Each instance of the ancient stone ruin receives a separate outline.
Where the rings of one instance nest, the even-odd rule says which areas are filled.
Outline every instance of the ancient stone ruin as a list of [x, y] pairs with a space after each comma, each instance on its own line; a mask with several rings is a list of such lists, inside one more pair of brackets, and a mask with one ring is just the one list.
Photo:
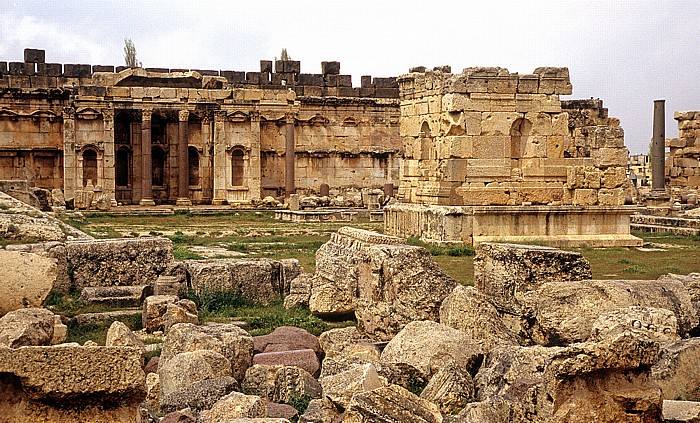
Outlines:
[[674, 113], [674, 118], [678, 123], [679, 137], [665, 140], [671, 152], [666, 159], [666, 176], [669, 188], [674, 191], [678, 190], [678, 196], [693, 194], [697, 197], [700, 186], [700, 111], [681, 111]]
[[418, 236], [429, 242], [474, 244], [487, 241], [524, 241], [541, 240], [559, 245], [640, 245], [641, 240], [629, 235], [629, 210], [624, 208], [627, 158], [623, 132], [618, 119], [609, 117], [600, 100], [561, 101], [558, 96], [571, 93], [568, 68], [537, 68], [533, 74], [520, 75], [501, 68], [468, 68], [458, 74], [452, 74], [449, 68], [437, 68], [432, 71], [419, 68], [399, 78], [401, 106], [400, 134], [405, 142], [398, 199], [405, 203], [391, 205], [385, 209], [385, 225], [390, 234], [401, 236]]

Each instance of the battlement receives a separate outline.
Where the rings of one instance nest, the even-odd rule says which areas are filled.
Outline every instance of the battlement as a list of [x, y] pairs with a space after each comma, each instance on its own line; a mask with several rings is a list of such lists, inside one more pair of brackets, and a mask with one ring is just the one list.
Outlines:
[[507, 68], [493, 67], [473, 67], [465, 68], [460, 74], [452, 74], [450, 66], [441, 66], [428, 71], [425, 67], [415, 67], [410, 69], [409, 74], [401, 75], [397, 80], [401, 89], [401, 100], [409, 100], [431, 95], [456, 94], [506, 94], [510, 95], [523, 94], [545, 94], [568, 95], [572, 93], [572, 86], [570, 81], [568, 68], [548, 67], [536, 68], [532, 74], [526, 74], [510, 73]]
[[321, 74], [301, 73], [301, 65], [299, 61], [287, 60], [260, 60], [260, 71], [247, 71], [171, 68], [130, 68], [123, 66], [45, 63], [45, 50], [33, 49], [24, 49], [24, 62], [12, 62], [0, 61], [0, 88], [39, 89], [61, 88], [66, 86], [101, 87], [117, 86], [210, 89], [253, 88], [271, 90], [293, 90], [297, 96], [332, 97], [398, 98], [398, 84], [395, 77], [382, 77], [362, 76], [360, 87], [353, 87], [352, 76], [340, 74], [340, 63], [336, 61], [321, 62]]

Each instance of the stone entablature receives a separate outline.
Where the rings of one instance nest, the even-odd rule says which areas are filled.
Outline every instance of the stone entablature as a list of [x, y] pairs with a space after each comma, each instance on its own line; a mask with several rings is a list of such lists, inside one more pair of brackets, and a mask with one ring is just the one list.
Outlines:
[[700, 186], [700, 111], [678, 111], [674, 113], [674, 118], [678, 123], [679, 138], [666, 139], [666, 145], [669, 149], [670, 153], [666, 158], [666, 173], [667, 183], [672, 190], [680, 190], [682, 195], [690, 191], [697, 192]]
[[619, 206], [624, 203], [623, 189], [626, 179], [627, 150], [624, 145], [624, 134], [618, 119], [609, 118], [600, 100], [561, 101], [558, 95], [571, 94], [568, 68], [537, 68], [533, 74], [520, 75], [503, 68], [468, 68], [459, 74], [451, 74], [448, 66], [431, 71], [415, 67], [411, 73], [399, 77], [401, 108], [400, 135], [404, 139], [405, 156], [402, 164], [399, 197], [405, 202], [446, 205], [517, 205], [526, 204]]
[[324, 183], [336, 192], [364, 188], [381, 188], [388, 183], [398, 184], [398, 169], [403, 147], [398, 134], [399, 112], [397, 79], [362, 77], [362, 86], [354, 89], [349, 75], [341, 75], [339, 62], [323, 62], [323, 74], [300, 74], [299, 62], [278, 60], [272, 73], [272, 62], [261, 60], [261, 72], [239, 72], [178, 69], [122, 68], [82, 65], [56, 65], [40, 62], [0, 63], [0, 179], [25, 179], [41, 188], [62, 188], [68, 200], [85, 191], [96, 191], [95, 198], [106, 197], [117, 203], [131, 204], [248, 203], [269, 195], [276, 197], [296, 191], [303, 194], [317, 194]]

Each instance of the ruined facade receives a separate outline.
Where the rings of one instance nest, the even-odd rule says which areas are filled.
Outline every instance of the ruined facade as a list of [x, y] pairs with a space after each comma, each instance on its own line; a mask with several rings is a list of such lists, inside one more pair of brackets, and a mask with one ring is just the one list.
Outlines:
[[389, 233], [402, 236], [419, 235], [426, 241], [475, 243], [495, 239], [506, 239], [514, 241], [549, 240], [565, 245], [619, 245], [638, 244], [640, 240], [629, 236], [629, 211], [622, 210], [628, 153], [624, 143], [624, 133], [618, 119], [609, 117], [600, 99], [561, 101], [559, 96], [573, 92], [567, 68], [538, 68], [531, 74], [520, 75], [501, 68], [468, 68], [459, 74], [452, 74], [448, 67], [427, 71], [420, 67], [399, 78], [401, 106], [400, 135], [404, 141], [405, 155], [402, 165], [399, 197], [404, 203], [387, 208], [385, 223]]
[[402, 146], [399, 134], [398, 86], [395, 79], [363, 77], [362, 87], [353, 87], [350, 75], [341, 75], [339, 62], [323, 62], [323, 74], [302, 74], [299, 61], [275, 61], [261, 61], [260, 72], [250, 72], [141, 68], [44, 63], [44, 51], [26, 49], [24, 62], [0, 63], [0, 179], [26, 179], [43, 188], [62, 188], [69, 199], [82, 190], [96, 191], [116, 203], [133, 204], [247, 203], [269, 195], [278, 196], [293, 192], [318, 193], [321, 184], [328, 184], [332, 190], [367, 187], [380, 188], [389, 183], [398, 183], [398, 169]]
[[681, 195], [686, 194], [692, 191], [697, 194], [700, 189], [700, 111], [682, 111], [674, 113], [674, 118], [678, 123], [679, 138], [666, 139], [666, 146], [670, 148], [670, 152], [666, 159], [666, 171], [667, 185], [674, 191], [678, 191]]

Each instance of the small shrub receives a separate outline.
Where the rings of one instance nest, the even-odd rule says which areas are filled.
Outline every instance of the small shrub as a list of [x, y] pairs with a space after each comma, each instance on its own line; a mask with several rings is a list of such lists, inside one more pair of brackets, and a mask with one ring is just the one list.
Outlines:
[[641, 274], [646, 272], [645, 268], [643, 266], [637, 265], [631, 265], [622, 270], [624, 271], [622, 272], [633, 274]]
[[298, 415], [302, 415], [307, 409], [309, 404], [313, 397], [307, 394], [301, 394], [297, 395], [294, 395], [289, 398], [289, 404], [293, 407], [298, 411]]
[[246, 252], [248, 251], [248, 247], [244, 244], [240, 243], [235, 243], [227, 245], [226, 249], [229, 251]]
[[166, 238], [169, 238], [173, 243], [178, 244], [186, 243], [189, 241], [189, 237], [188, 237], [180, 232], [178, 235], [177, 231], [174, 235], [171, 235]]
[[195, 253], [184, 247], [179, 245], [175, 245], [173, 249], [173, 255], [175, 259], [179, 261], [186, 260], [200, 260], [205, 258], [200, 255]]

